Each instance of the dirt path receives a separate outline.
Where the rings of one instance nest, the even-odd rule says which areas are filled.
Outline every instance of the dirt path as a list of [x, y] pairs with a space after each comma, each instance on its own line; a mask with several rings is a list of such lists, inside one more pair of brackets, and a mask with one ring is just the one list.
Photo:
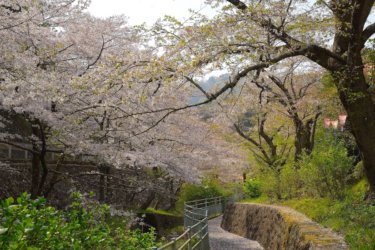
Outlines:
[[263, 249], [258, 242], [250, 240], [234, 234], [228, 232], [224, 230], [220, 227], [222, 216], [216, 218], [211, 220], [208, 222], [209, 228], [209, 235], [210, 249], [213, 250], [259, 250]]

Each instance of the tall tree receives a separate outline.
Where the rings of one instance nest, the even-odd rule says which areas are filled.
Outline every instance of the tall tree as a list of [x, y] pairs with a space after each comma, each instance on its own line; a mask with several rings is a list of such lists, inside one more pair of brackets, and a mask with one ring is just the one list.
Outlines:
[[[352, 127], [352, 131], [361, 152], [361, 156], [370, 186], [370, 198], [375, 199], [375, 106], [371, 97], [372, 93], [365, 76], [362, 53], [366, 43], [375, 32], [375, 24], [366, 25], [375, 1], [371, 0], [354, 0], [308, 1], [296, 0], [242, 1], [238, 0], [216, 1], [206, 1], [216, 7], [218, 3], [228, 2], [232, 7], [226, 5], [212, 21], [196, 15], [193, 20], [184, 25], [170, 18], [163, 23], [156, 26], [156, 34], [164, 39], [159, 39], [159, 46], [168, 47], [170, 53], [165, 55], [169, 58], [185, 65], [184, 72], [191, 77], [209, 69], [213, 70], [227, 68], [232, 72], [232, 76], [220, 89], [207, 95], [207, 100], [203, 101], [201, 105], [217, 99], [224, 93], [241, 84], [242, 80], [252, 76], [258, 71], [278, 63], [287, 58], [302, 56], [319, 65], [332, 74], [342, 103], [348, 115], [348, 119]], [[165, 44], [166, 39], [171, 42]]]
[[313, 72], [303, 72], [303, 69], [299, 68], [303, 61], [289, 60], [289, 65], [288, 63], [281, 68], [277, 67], [272, 67], [268, 70], [264, 70], [258, 77], [252, 80], [256, 87], [260, 89], [259, 100], [265, 95], [268, 100], [269, 109], [277, 110], [293, 122], [294, 130], [294, 142], [295, 156], [294, 158], [296, 162], [300, 159], [302, 153], [310, 154], [312, 152], [314, 145], [315, 133], [318, 119], [321, 114], [321, 106], [318, 102], [317, 89], [319, 89], [320, 73], [322, 72], [311, 70]]
[[[33, 156], [32, 165], [31, 192], [33, 196], [41, 195], [45, 186], [49, 171], [45, 156], [49, 151], [74, 155], [86, 154], [97, 157], [103, 161], [119, 168], [134, 164], [137, 168], [148, 166], [159, 166], [165, 168], [177, 176], [191, 180], [201, 174], [196, 167], [209, 164], [209, 156], [211, 151], [230, 152], [222, 147], [209, 147], [215, 138], [211, 133], [208, 125], [199, 120], [192, 110], [186, 111], [187, 120], [181, 119], [179, 115], [168, 117], [179, 110], [170, 107], [187, 104], [191, 92], [184, 86], [175, 86], [169, 79], [170, 72], [159, 70], [163, 67], [158, 60], [157, 55], [125, 21], [122, 16], [103, 19], [95, 18], [84, 12], [89, 1], [73, 0], [40, 0], [34, 1], [21, 0], [17, 1], [3, 1], [0, 5], [0, 16], [2, 21], [0, 25], [0, 109], [22, 119], [28, 124], [26, 133], [15, 134], [2, 130], [0, 134], [0, 142], [29, 151]], [[108, 189], [105, 177], [109, 175], [107, 169], [100, 168], [102, 172], [100, 185]], [[23, 147], [14, 138], [30, 145]], [[212, 154], [229, 156], [228, 154], [212, 153]], [[129, 158], [135, 163], [130, 165]]]

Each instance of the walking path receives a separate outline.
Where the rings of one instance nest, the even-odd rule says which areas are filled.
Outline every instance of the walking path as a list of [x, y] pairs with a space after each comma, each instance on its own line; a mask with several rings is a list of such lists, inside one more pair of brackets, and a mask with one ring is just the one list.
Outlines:
[[263, 249], [258, 242], [254, 241], [248, 239], [228, 232], [224, 230], [220, 227], [222, 218], [222, 215], [216, 218], [208, 221], [209, 241], [211, 250], [259, 250]]

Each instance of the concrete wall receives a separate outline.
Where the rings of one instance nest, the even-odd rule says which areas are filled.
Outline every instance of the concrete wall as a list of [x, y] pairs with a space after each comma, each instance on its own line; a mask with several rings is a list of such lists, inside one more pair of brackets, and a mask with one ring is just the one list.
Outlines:
[[222, 226], [225, 230], [250, 239], [258, 241], [266, 250], [284, 249], [289, 250], [325, 249], [330, 250], [348, 249], [343, 238], [307, 218], [306, 216], [292, 209], [286, 207], [256, 204], [250, 203], [235, 203], [227, 206], [223, 217]]

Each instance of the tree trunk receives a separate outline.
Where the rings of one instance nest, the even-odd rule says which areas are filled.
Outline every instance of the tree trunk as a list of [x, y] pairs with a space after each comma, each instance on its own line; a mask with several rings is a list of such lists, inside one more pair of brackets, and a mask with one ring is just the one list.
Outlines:
[[[349, 121], [351, 125], [353, 134], [361, 154], [361, 156], [367, 179], [370, 185], [370, 192], [369, 199], [375, 199], [375, 112], [374, 105], [371, 98], [365, 78], [362, 67], [354, 67], [350, 70], [347, 69], [332, 73], [338, 88], [341, 101], [347, 112]], [[356, 59], [361, 61], [355, 65], [362, 65], [361, 59]]]
[[40, 159], [39, 154], [35, 153], [33, 153], [32, 156], [31, 175], [31, 189], [30, 187], [31, 198], [35, 198], [38, 196], [38, 192], [40, 173]]
[[37, 195], [40, 196], [43, 194], [43, 190], [47, 177], [48, 173], [49, 173], [47, 165], [45, 159], [45, 154], [41, 154], [40, 158], [42, 173], [41, 178], [38, 185], [38, 191]]
[[113, 195], [112, 193], [111, 182], [111, 177], [109, 176], [110, 174], [110, 168], [109, 165], [105, 172], [107, 176], [106, 177], [106, 184], [105, 182], [106, 193], [105, 202], [109, 204]]
[[99, 164], [98, 169], [101, 174], [100, 176], [99, 183], [99, 200], [100, 202], [104, 202], [107, 200], [108, 186], [108, 178], [109, 170], [110, 166], [107, 164], [105, 163], [101, 163], [103, 164]]
[[317, 121], [322, 112], [318, 111], [315, 116], [314, 118], [309, 119], [305, 121], [305, 123], [297, 117], [296, 116], [293, 120], [294, 124], [296, 133], [295, 142], [295, 161], [296, 163], [300, 159], [303, 152], [304, 152], [308, 155], [310, 155], [313, 150], [314, 146], [315, 134]]
[[142, 203], [140, 207], [141, 210], [145, 210], [149, 207], [156, 197], [155, 193], [154, 191], [150, 191], [150, 192], [145, 202]]
[[295, 137], [295, 161], [298, 161], [301, 157], [303, 152], [304, 152], [308, 155], [310, 155], [313, 149], [313, 141], [314, 139], [312, 135], [313, 135], [313, 123], [314, 123], [311, 118], [304, 123], [300, 121], [297, 123], [295, 123], [296, 136]]
[[63, 153], [58, 159], [57, 161], [55, 171], [57, 172], [54, 172], [51, 179], [50, 179], [48, 187], [46, 189], [43, 194], [45, 196], [43, 197], [48, 197], [51, 192], [54, 188], [54, 186], [61, 180], [57, 178], [61, 175], [57, 173], [60, 172], [61, 167], [64, 160], [65, 156]]
[[48, 172], [49, 174], [48, 167], [46, 161], [46, 150], [45, 139], [43, 135], [43, 144], [42, 149], [40, 155], [40, 160], [42, 173], [40, 181], [38, 187], [38, 196], [42, 195], [43, 193], [43, 189], [47, 178]]
[[105, 198], [105, 177], [104, 175], [100, 175], [99, 178], [100, 178], [99, 181], [99, 202], [104, 202]]

